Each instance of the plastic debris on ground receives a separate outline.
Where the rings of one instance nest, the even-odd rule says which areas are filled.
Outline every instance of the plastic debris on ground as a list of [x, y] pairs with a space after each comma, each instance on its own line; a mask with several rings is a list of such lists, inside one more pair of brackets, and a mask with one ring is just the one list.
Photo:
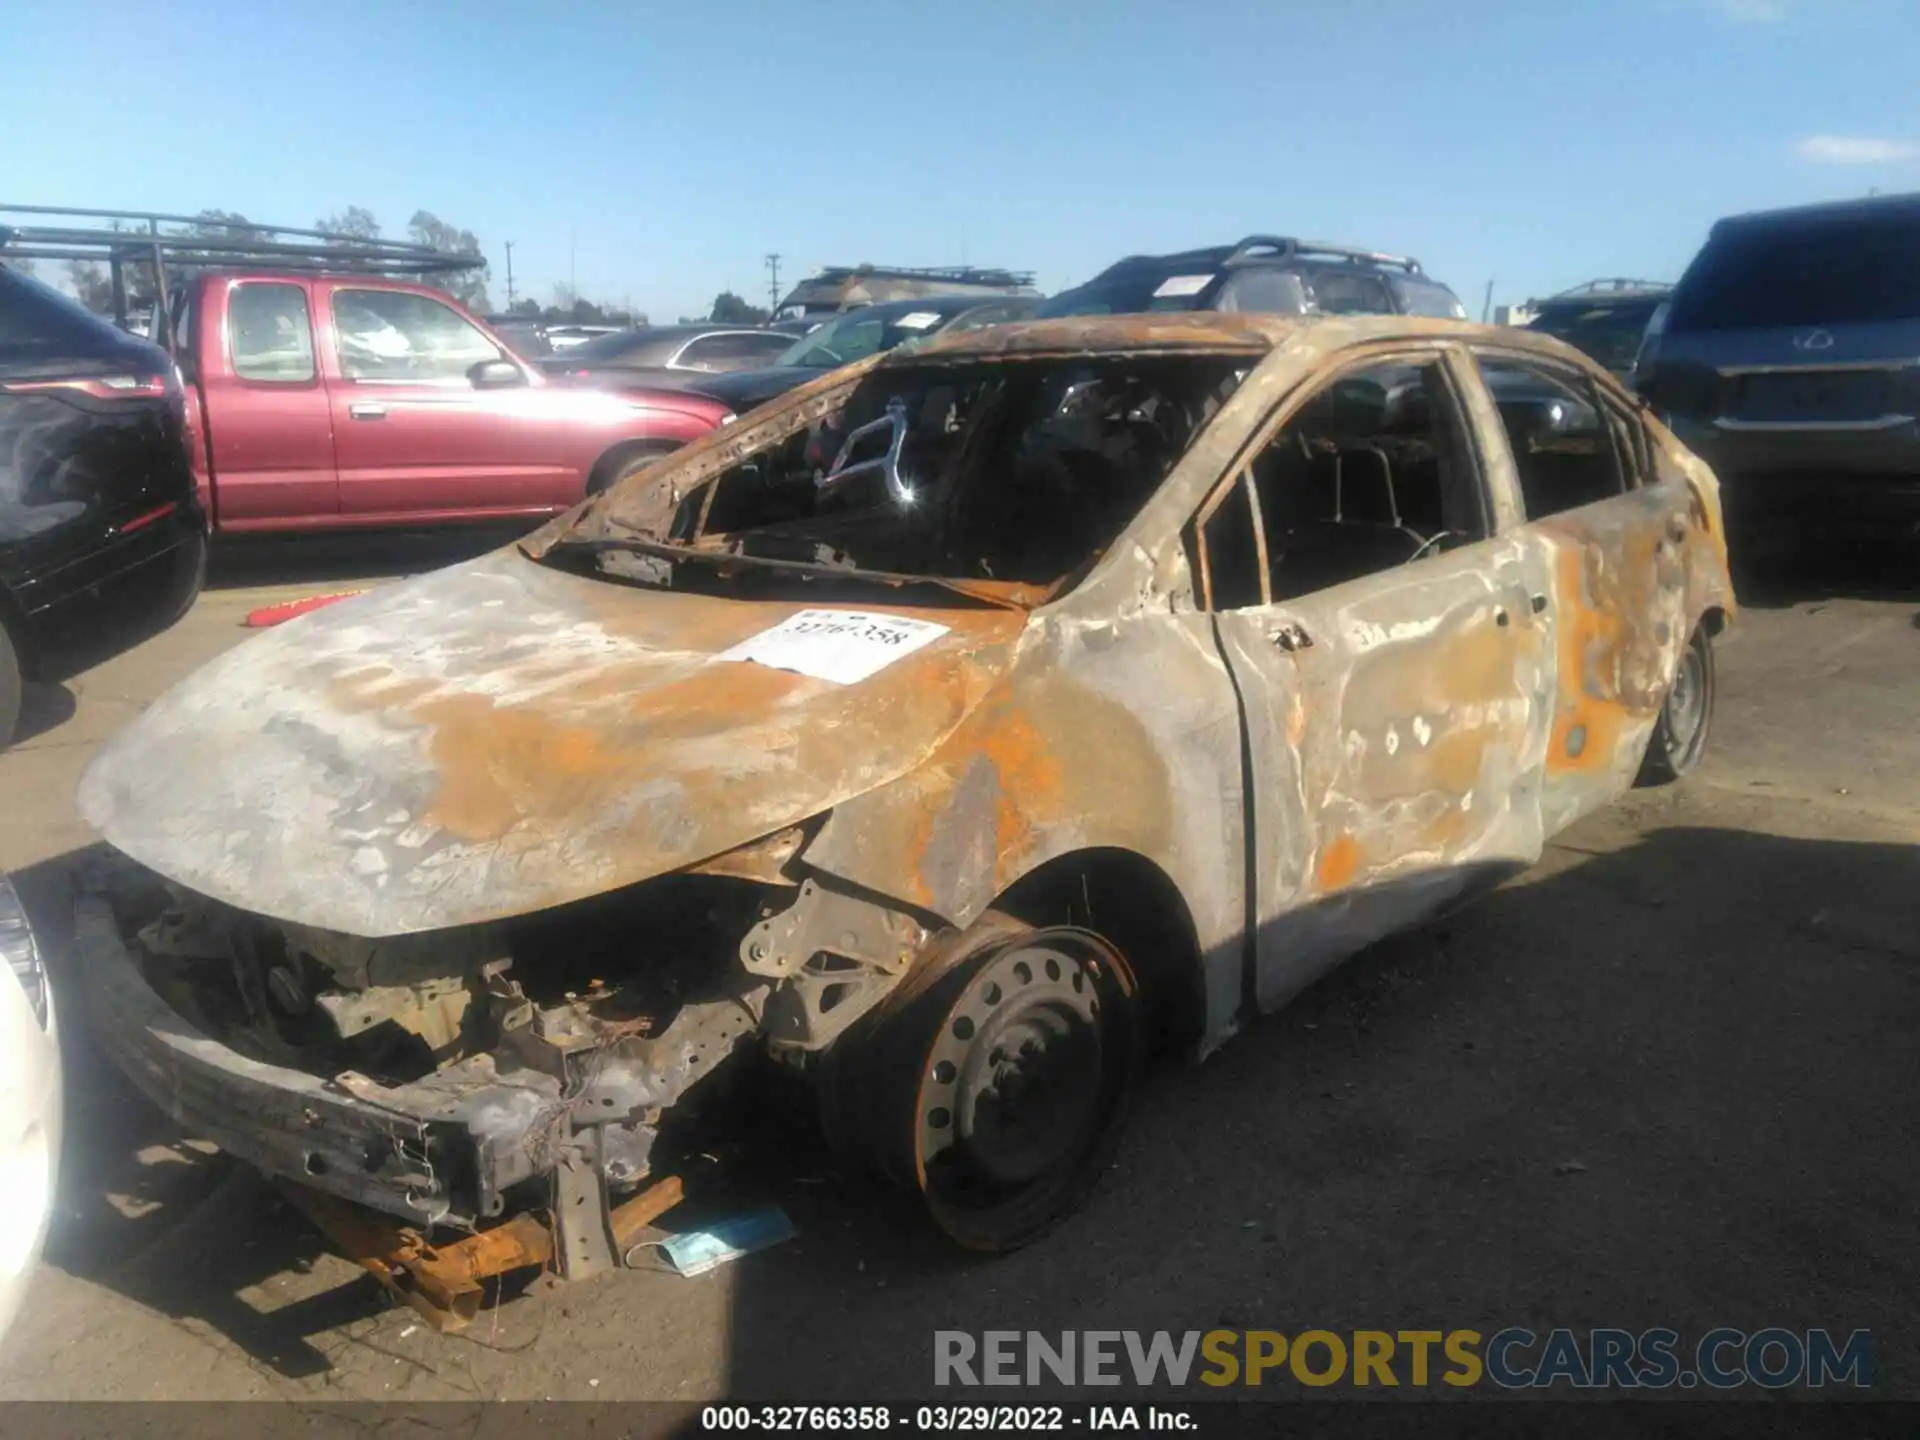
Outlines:
[[790, 1240], [798, 1233], [792, 1221], [777, 1204], [768, 1203], [733, 1217], [719, 1221], [701, 1229], [686, 1232], [659, 1240], [658, 1247], [672, 1269], [684, 1278], [699, 1275], [750, 1253]]

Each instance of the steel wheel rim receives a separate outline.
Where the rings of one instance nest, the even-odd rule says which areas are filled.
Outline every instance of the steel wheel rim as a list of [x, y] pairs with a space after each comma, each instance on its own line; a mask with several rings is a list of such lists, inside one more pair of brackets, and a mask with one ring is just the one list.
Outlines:
[[1132, 977], [1120, 955], [1088, 932], [1066, 929], [1031, 933], [1003, 945], [973, 974], [946, 1009], [940, 1028], [921, 1052], [911, 1133], [914, 1167], [920, 1188], [938, 1223], [951, 1237], [972, 1248], [998, 1250], [1025, 1241], [1061, 1212], [1061, 1199], [1092, 1183], [1106, 1139], [1113, 1135], [1137, 1058], [1131, 1019]]
[[1704, 720], [1706, 699], [1706, 681], [1705, 664], [1697, 646], [1690, 645], [1682, 657], [1666, 702], [1667, 749], [1671, 760], [1682, 762], [1688, 758], [1699, 737]]

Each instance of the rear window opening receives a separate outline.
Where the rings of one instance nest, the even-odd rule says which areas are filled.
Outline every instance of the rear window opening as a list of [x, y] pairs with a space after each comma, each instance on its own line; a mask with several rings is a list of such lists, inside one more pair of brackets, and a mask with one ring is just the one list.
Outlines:
[[1710, 240], [1677, 289], [1666, 326], [1668, 334], [1708, 330], [1808, 327], [1920, 318], [1920, 217], [1880, 215], [1787, 224], [1726, 228]]
[[[680, 500], [664, 538], [675, 550], [815, 567], [827, 573], [861, 571], [950, 582], [984, 582], [1057, 588], [1087, 573], [1155, 492], [1245, 371], [1245, 357], [1100, 357], [885, 369], [866, 378], [838, 409], [747, 456]], [[602, 568], [632, 578], [690, 588], [757, 591], [796, 583], [776, 567], [674, 564], [634, 567], [628, 555], [602, 555]], [[636, 493], [621, 490], [606, 501], [614, 518]]]
[[136, 340], [45, 283], [10, 266], [0, 264], [0, 374], [20, 378], [54, 372], [80, 374], [119, 373], [138, 368], [135, 360], [157, 369], [157, 360]]

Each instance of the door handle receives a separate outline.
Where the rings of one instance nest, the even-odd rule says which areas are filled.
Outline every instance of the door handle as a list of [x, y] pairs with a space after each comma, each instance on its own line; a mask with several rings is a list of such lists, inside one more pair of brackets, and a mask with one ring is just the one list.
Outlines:
[[349, 417], [358, 420], [377, 420], [386, 418], [388, 411], [387, 405], [372, 402], [351, 402], [348, 407]]

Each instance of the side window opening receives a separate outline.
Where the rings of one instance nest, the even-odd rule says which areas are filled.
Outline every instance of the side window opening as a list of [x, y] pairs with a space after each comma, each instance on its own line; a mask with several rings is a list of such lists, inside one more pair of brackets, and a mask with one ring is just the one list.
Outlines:
[[387, 381], [462, 384], [474, 364], [501, 358], [499, 348], [449, 306], [406, 291], [343, 289], [334, 292], [333, 309], [340, 364], [343, 378], [358, 381]]
[[1440, 361], [1388, 361], [1344, 373], [1315, 395], [1254, 458], [1247, 471], [1247, 504], [1222, 503], [1203, 524], [1204, 564], [1215, 610], [1260, 603], [1259, 590], [1244, 579], [1248, 554], [1255, 555], [1255, 577], [1263, 565], [1271, 600], [1286, 601], [1484, 539], [1490, 532], [1489, 516], [1462, 419]]
[[1543, 365], [1518, 360], [1477, 357], [1481, 373], [1500, 415], [1513, 457], [1528, 518], [1537, 519], [1617, 496], [1628, 488], [1633, 472], [1631, 439], [1620, 430], [1621, 420], [1590, 385]]
[[307, 300], [301, 287], [283, 283], [250, 282], [234, 286], [228, 302], [228, 330], [234, 373], [244, 380], [298, 384], [312, 381], [316, 373]]

